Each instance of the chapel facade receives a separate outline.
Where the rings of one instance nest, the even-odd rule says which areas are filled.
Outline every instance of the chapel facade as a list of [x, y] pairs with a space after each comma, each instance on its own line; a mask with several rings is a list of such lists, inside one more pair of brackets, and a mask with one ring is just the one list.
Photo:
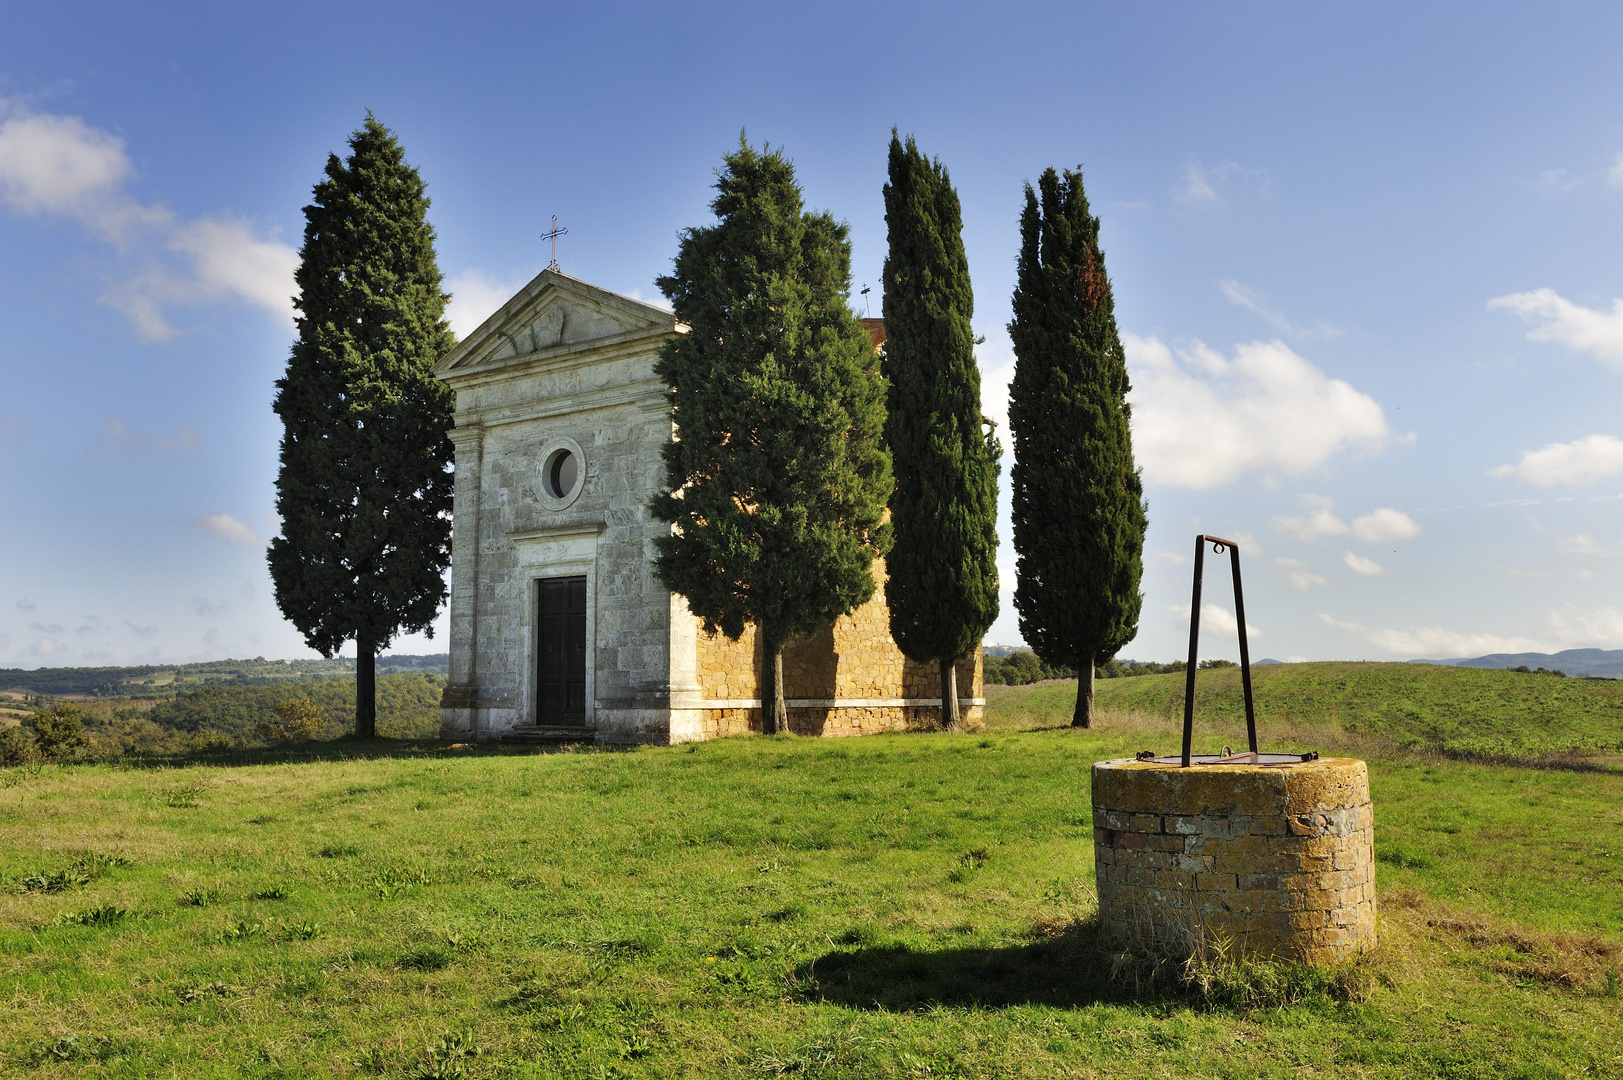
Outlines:
[[[668, 312], [549, 270], [543, 271], [441, 360], [434, 372], [457, 393], [453, 440], [456, 456], [450, 630], [450, 679], [443, 698], [442, 735], [455, 740], [590, 738], [612, 742], [678, 743], [761, 730], [760, 657], [753, 629], [737, 641], [705, 633], [682, 597], [667, 590], [654, 574], [655, 539], [673, 528], [650, 514], [649, 503], [665, 482], [661, 449], [674, 438], [667, 388], [653, 373], [660, 346], [689, 329]], [[934, 722], [939, 716], [939, 669], [904, 658], [889, 635], [882, 560], [877, 560], [875, 598], [810, 638], [790, 642], [784, 652], [784, 683], [791, 730], [810, 735], [854, 735]], [[983, 712], [981, 656], [978, 648], [957, 667], [961, 711], [966, 727], [980, 727]]]

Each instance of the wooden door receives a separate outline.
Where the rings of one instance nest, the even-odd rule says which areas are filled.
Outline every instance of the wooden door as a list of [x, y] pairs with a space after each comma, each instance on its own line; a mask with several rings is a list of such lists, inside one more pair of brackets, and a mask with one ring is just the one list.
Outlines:
[[583, 724], [585, 720], [586, 672], [586, 577], [540, 579], [538, 593], [538, 617], [537, 724]]

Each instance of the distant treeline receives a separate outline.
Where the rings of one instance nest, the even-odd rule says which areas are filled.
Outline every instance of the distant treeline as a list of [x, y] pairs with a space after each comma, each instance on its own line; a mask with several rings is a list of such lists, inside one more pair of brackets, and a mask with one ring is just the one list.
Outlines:
[[[1029, 650], [1013, 650], [1003, 657], [989, 655], [983, 656], [983, 682], [990, 685], [1024, 685], [1048, 679], [1076, 679], [1076, 669], [1048, 665]], [[1113, 659], [1096, 667], [1096, 678], [1107, 679], [1185, 671], [1188, 665], [1183, 660], [1164, 663]], [[1204, 669], [1237, 666], [1230, 660], [1212, 659], [1200, 661], [1199, 667]]]
[[[173, 698], [150, 704], [100, 700], [74, 702], [81, 709], [89, 745], [81, 755], [100, 758], [133, 755], [166, 755], [258, 745], [261, 741], [256, 731], [260, 724], [275, 717], [277, 703], [290, 698], [307, 698], [322, 711], [326, 727], [314, 736], [318, 739], [332, 739], [353, 731], [355, 686], [352, 680], [325, 679], [269, 685], [213, 685], [179, 691]], [[437, 738], [440, 728], [440, 702], [446, 679], [441, 675], [422, 673], [380, 675], [377, 680], [378, 735], [391, 738]]]
[[[356, 662], [351, 658], [284, 660], [257, 659], [213, 661], [193, 664], [116, 667], [0, 669], [0, 689], [27, 690], [37, 695], [152, 698], [166, 696], [189, 687], [216, 685], [265, 686], [328, 679], [353, 679]], [[377, 675], [410, 672], [448, 674], [448, 654], [379, 656], [376, 662]]]

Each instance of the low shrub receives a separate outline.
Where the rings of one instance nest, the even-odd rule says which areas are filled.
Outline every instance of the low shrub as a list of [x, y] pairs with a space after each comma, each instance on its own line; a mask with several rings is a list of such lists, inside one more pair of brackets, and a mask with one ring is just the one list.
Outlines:
[[67, 704], [58, 704], [49, 709], [33, 713], [24, 722], [33, 730], [35, 751], [45, 760], [54, 761], [70, 756], [77, 750], [88, 746], [88, 741], [84, 728], [84, 712], [77, 707]]
[[260, 720], [256, 725], [256, 734], [267, 742], [283, 744], [289, 744], [309, 741], [323, 730], [326, 724], [324, 712], [314, 703], [307, 698], [289, 698], [275, 704], [274, 716]]
[[14, 767], [32, 764], [39, 759], [33, 740], [20, 724], [0, 728], [0, 767]]

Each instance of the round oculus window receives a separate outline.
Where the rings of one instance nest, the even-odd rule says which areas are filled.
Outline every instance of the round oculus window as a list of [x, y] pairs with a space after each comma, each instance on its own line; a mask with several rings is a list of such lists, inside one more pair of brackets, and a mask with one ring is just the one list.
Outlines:
[[579, 458], [567, 448], [556, 449], [545, 462], [544, 481], [547, 493], [556, 499], [565, 499], [573, 493], [579, 480]]

